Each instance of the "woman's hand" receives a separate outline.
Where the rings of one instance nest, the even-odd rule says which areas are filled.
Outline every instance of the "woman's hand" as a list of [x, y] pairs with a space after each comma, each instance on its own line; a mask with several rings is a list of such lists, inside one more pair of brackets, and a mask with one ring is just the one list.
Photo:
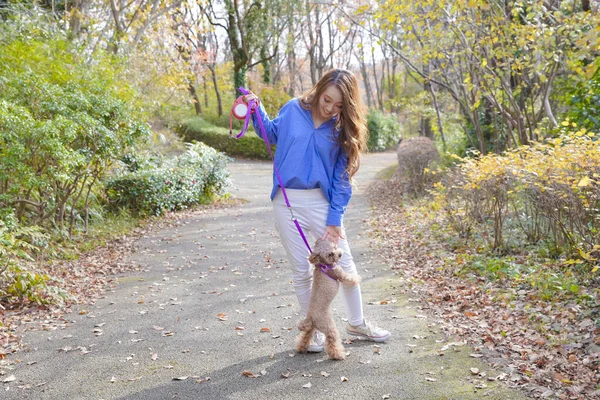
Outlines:
[[341, 227], [339, 226], [327, 226], [323, 235], [323, 236], [320, 238], [324, 240], [327, 239], [336, 244], [337, 244], [339, 239], [345, 239], [345, 236], [343, 231]]
[[259, 100], [258, 98], [253, 92], [249, 91], [249, 94], [243, 96], [242, 99], [244, 102], [244, 103], [248, 104], [251, 100], [254, 100], [255, 104], [253, 108], [254, 109], [258, 106], [259, 102]]

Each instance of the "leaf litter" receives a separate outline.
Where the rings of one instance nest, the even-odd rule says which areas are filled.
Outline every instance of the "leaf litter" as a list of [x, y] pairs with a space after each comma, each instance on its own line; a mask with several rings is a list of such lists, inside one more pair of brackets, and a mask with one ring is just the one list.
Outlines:
[[[396, 179], [375, 181], [368, 190], [373, 211], [369, 231], [371, 243], [384, 264], [389, 265], [395, 276], [396, 294], [408, 295], [420, 303], [418, 318], [427, 319], [425, 313], [441, 321], [440, 327], [447, 337], [464, 343], [476, 349], [471, 355], [503, 370], [501, 374], [486, 379], [503, 381], [535, 398], [581, 399], [600, 398], [600, 328], [580, 306], [567, 300], [556, 299], [544, 300], [535, 295], [535, 289], [525, 290], [500, 280], [489, 281], [477, 276], [459, 277], [450, 265], [458, 263], [453, 252], [434, 236], [435, 229], [428, 225], [420, 213], [429, 212], [410, 205], [403, 206], [401, 202], [402, 184]], [[449, 344], [440, 349], [439, 355], [457, 347]], [[476, 382], [477, 388], [484, 388], [485, 384]]]

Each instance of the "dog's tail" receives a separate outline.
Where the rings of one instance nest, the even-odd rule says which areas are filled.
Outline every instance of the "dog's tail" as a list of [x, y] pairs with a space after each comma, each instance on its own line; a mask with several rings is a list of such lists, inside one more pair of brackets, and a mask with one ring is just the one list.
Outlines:
[[340, 282], [346, 286], [353, 286], [359, 284], [361, 280], [360, 276], [356, 274], [350, 274], [345, 272], [339, 265], [335, 265], [332, 269], [332, 271]]

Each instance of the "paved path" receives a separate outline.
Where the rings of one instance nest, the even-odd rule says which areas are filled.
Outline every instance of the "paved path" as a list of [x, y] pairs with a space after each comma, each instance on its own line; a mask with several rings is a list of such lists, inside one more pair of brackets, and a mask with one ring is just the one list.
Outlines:
[[[242, 205], [196, 216], [177, 227], [154, 232], [140, 240], [134, 259], [144, 269], [120, 277], [120, 284], [92, 307], [69, 314], [71, 324], [59, 330], [31, 332], [24, 337], [32, 351], [16, 355], [20, 360], [13, 372], [17, 381], [3, 384], [1, 399], [330, 399], [333, 395], [337, 399], [521, 399], [521, 395], [508, 389], [505, 385], [473, 378], [469, 369], [476, 368], [492, 377], [500, 374], [469, 356], [470, 350], [461, 346], [442, 357], [437, 354], [444, 339], [434, 321], [419, 314], [418, 304], [397, 292], [393, 271], [377, 261], [368, 246], [369, 238], [361, 233], [370, 214], [364, 191], [378, 171], [395, 163], [395, 153], [367, 155], [357, 177], [358, 186], [346, 216], [347, 233], [363, 282], [362, 287], [366, 316], [392, 332], [392, 340], [381, 346], [359, 340], [345, 346], [350, 355], [342, 362], [327, 360], [324, 354], [295, 355], [293, 346], [299, 316], [282, 248], [272, 223], [270, 201], [271, 163], [240, 161], [230, 165], [235, 185], [232, 194], [248, 200]], [[334, 312], [341, 329], [345, 315], [340, 299], [335, 299]], [[475, 388], [485, 382], [486, 388]]]

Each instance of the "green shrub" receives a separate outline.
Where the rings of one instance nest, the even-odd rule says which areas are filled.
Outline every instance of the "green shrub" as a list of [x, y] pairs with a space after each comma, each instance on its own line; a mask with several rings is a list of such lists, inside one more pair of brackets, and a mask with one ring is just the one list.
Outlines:
[[77, 224], [87, 224], [90, 210], [98, 207], [97, 194], [102, 192], [99, 182], [110, 169], [113, 162], [149, 136], [148, 126], [140, 119], [141, 113], [135, 106], [133, 91], [127, 83], [114, 77], [118, 66], [113, 66], [109, 57], [96, 53], [93, 64], [86, 63], [82, 53], [60, 32], [41, 34], [32, 26], [20, 33], [14, 32], [0, 40], [0, 139], [0, 206], [14, 206], [17, 219], [22, 223], [74, 233]]
[[[228, 129], [217, 127], [208, 123], [198, 116], [184, 121], [176, 128], [186, 142], [192, 142], [196, 141], [205, 143], [207, 145], [230, 156], [239, 156], [252, 159], [271, 159], [264, 141], [255, 134], [251, 128], [241, 139], [230, 138]], [[240, 131], [236, 129], [233, 133], [234, 137]]]
[[567, 102], [569, 109], [567, 115], [570, 120], [576, 122], [578, 126], [583, 127], [591, 131], [600, 133], [600, 62], [598, 69], [594, 76], [588, 81], [578, 87]]
[[20, 226], [12, 209], [0, 209], [0, 303], [18, 303], [22, 304], [26, 301], [34, 302], [38, 304], [48, 303], [59, 299], [58, 293], [47, 284], [51, 278], [46, 274], [38, 272], [28, 267], [34, 260], [30, 255], [39, 249], [32, 243], [45, 241], [46, 237], [40, 231], [39, 227], [26, 227]]
[[[111, 208], [116, 209], [125, 208], [139, 215], [159, 215], [166, 211], [183, 209], [191, 205], [204, 203], [215, 196], [222, 195], [228, 182], [229, 174], [226, 168], [227, 157], [202, 143], [187, 144], [188, 148], [186, 152], [178, 157], [167, 161], [162, 160], [153, 162], [143, 161], [135, 161], [136, 169], [131, 168], [131, 157], [126, 160], [130, 163], [124, 166], [124, 173], [109, 180], [106, 185], [106, 190]], [[146, 166], [142, 170], [139, 166]]]
[[375, 109], [370, 109], [367, 118], [367, 123], [369, 135], [368, 146], [368, 150], [376, 152], [391, 149], [397, 145], [402, 136], [402, 128], [393, 115], [385, 115], [381, 112]]

